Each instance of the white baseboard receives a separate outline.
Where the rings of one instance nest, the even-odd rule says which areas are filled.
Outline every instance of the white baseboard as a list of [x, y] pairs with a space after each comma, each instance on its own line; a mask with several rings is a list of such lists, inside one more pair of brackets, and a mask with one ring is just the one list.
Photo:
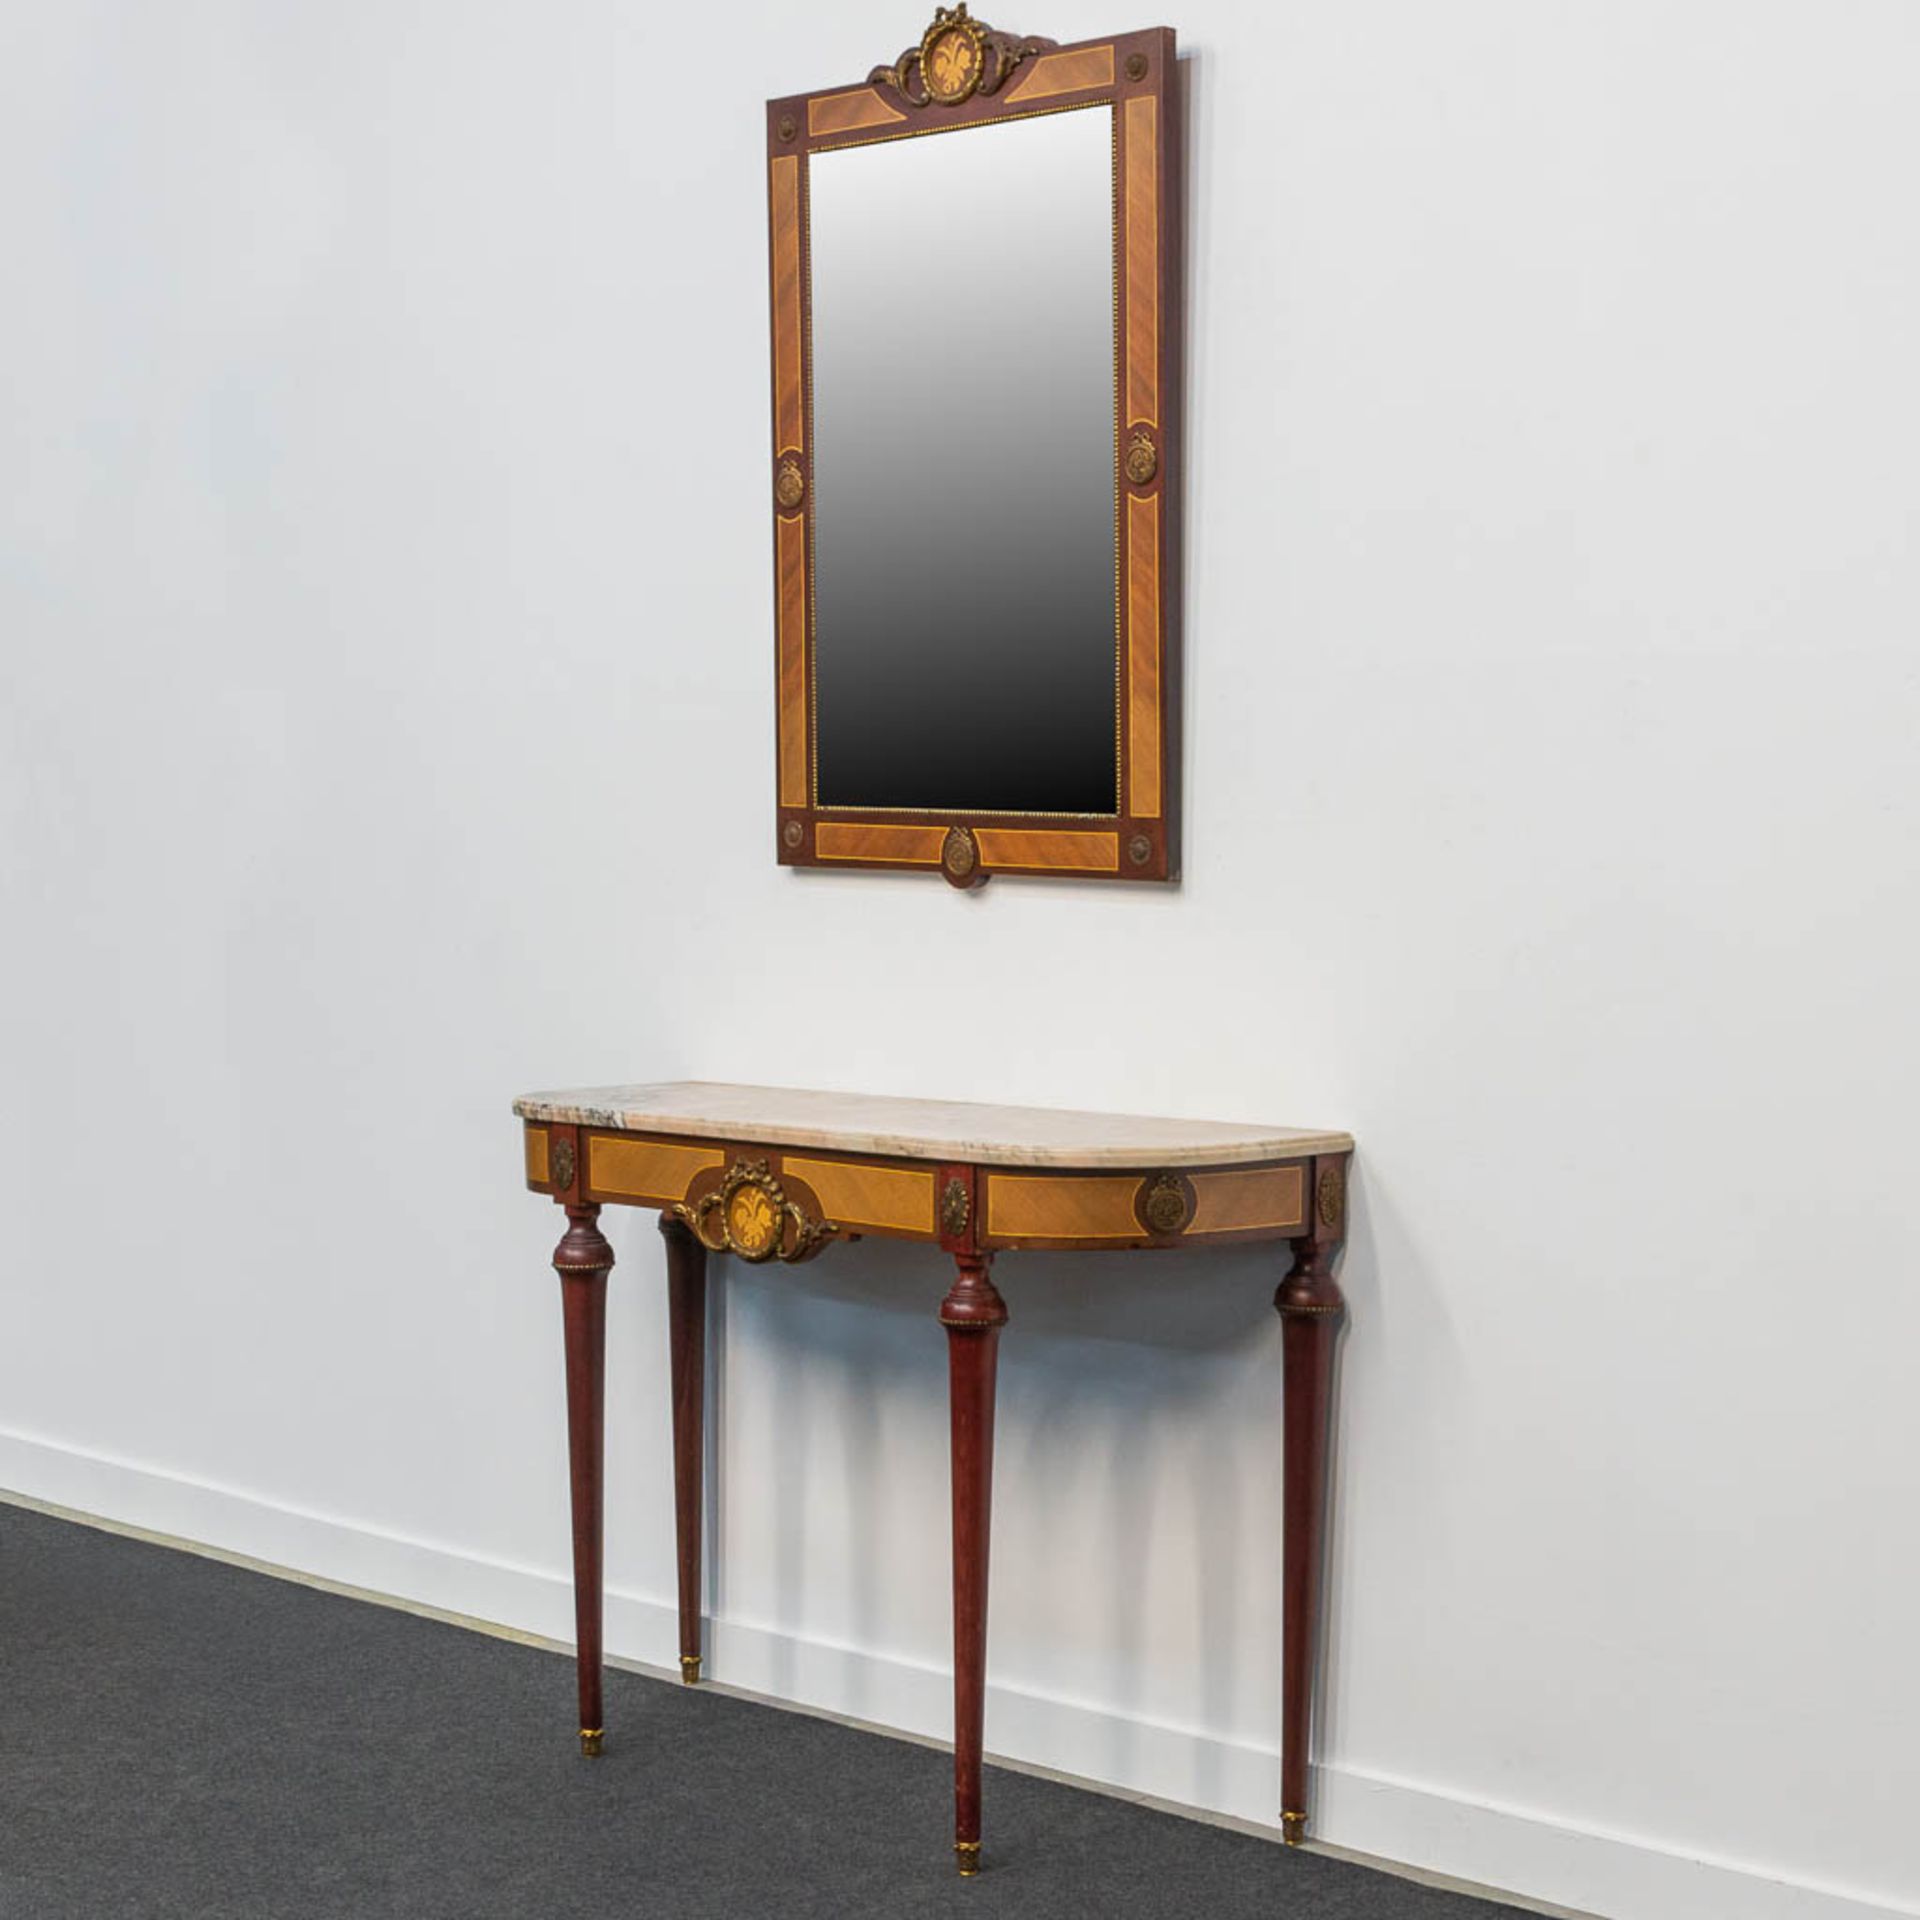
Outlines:
[[[1753, 1865], [1677, 1853], [1630, 1836], [1570, 1826], [1532, 1813], [1483, 1804], [1425, 1786], [1333, 1767], [1317, 1771], [1315, 1835], [1335, 1850], [1617, 1920], [1914, 1920], [1920, 1909], [1866, 1893], [1784, 1879]], [[565, 1572], [490, 1561], [449, 1545], [417, 1541], [141, 1466], [0, 1430], [0, 1486], [33, 1499], [413, 1604], [564, 1643], [572, 1640], [571, 1589]], [[1277, 1752], [1118, 1715], [1089, 1704], [990, 1685], [986, 1718], [994, 1756], [1271, 1832], [1277, 1829]], [[809, 1639], [733, 1619], [709, 1623], [708, 1672], [733, 1687], [929, 1738], [945, 1738], [951, 1719], [949, 1670]], [[606, 1646], [611, 1657], [672, 1671], [678, 1668], [676, 1614], [670, 1602], [610, 1588], [606, 1602]]]

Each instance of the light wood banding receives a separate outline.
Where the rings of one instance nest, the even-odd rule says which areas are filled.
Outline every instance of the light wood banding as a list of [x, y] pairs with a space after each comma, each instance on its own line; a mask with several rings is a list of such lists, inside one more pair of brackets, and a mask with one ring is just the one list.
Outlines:
[[1297, 1167], [1200, 1173], [1189, 1175], [1195, 1196], [1194, 1211], [1185, 1231], [1194, 1234], [1291, 1228], [1305, 1224], [1306, 1215], [1306, 1185], [1304, 1168]]
[[1162, 731], [1159, 542], [1160, 503], [1158, 495], [1135, 495], [1127, 500], [1128, 567], [1127, 712], [1131, 813], [1142, 819], [1158, 818], [1163, 809], [1161, 750]]
[[1010, 103], [1029, 101], [1092, 88], [1112, 87], [1115, 75], [1114, 48], [1110, 45], [1041, 54], [1005, 96]]
[[725, 1166], [726, 1156], [720, 1149], [647, 1140], [589, 1135], [587, 1184], [590, 1191], [671, 1203], [682, 1200], [691, 1181], [701, 1172]]
[[780, 449], [804, 447], [801, 294], [800, 162], [796, 156], [778, 156], [771, 160], [770, 199], [771, 206], [776, 439]]
[[1023, 867], [1064, 871], [1111, 872], [1119, 870], [1118, 833], [981, 827], [974, 831], [981, 860], [989, 868]]
[[935, 1176], [931, 1170], [892, 1168], [849, 1162], [809, 1159], [783, 1155], [781, 1170], [811, 1187], [824, 1216], [838, 1225], [914, 1233], [934, 1233]]
[[814, 853], [819, 860], [886, 860], [935, 866], [941, 862], [946, 830], [938, 826], [820, 822], [814, 830]]
[[907, 116], [893, 108], [870, 86], [847, 92], [813, 98], [808, 101], [808, 130], [810, 136], [817, 137], [905, 121]]
[[527, 1127], [525, 1131], [525, 1159], [527, 1180], [532, 1184], [543, 1185], [550, 1183], [549, 1132], [543, 1127]]
[[807, 650], [806, 537], [804, 521], [798, 515], [778, 517], [776, 524], [778, 591], [778, 770], [781, 805], [800, 808], [807, 803]]
[[1136, 1216], [1134, 1203], [1141, 1184], [1138, 1175], [1077, 1177], [1023, 1175], [992, 1172], [987, 1175], [986, 1229], [990, 1237], [1022, 1240], [1145, 1239], [1147, 1234]]
[[1157, 101], [1151, 95], [1129, 99], [1124, 106], [1124, 166], [1126, 333], [1126, 409], [1129, 422], [1158, 426], [1159, 280], [1159, 242], [1157, 208]]

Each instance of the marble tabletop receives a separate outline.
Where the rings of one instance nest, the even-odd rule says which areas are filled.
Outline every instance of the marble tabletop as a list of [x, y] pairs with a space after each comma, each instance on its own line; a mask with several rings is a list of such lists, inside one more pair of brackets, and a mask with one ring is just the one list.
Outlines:
[[694, 1081], [532, 1093], [515, 1100], [513, 1110], [524, 1119], [684, 1137], [734, 1140], [949, 1162], [1089, 1169], [1229, 1165], [1352, 1151], [1352, 1137], [1343, 1132], [1236, 1123], [1147, 1117]]

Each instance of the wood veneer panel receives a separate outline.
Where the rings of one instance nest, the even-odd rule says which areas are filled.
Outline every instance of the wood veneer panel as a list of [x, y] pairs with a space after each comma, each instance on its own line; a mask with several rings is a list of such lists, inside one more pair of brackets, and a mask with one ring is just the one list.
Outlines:
[[1141, 1183], [1138, 1175], [1081, 1177], [1035, 1176], [992, 1172], [987, 1175], [986, 1227], [991, 1238], [1141, 1240], [1146, 1234], [1135, 1213], [1134, 1201]]
[[1193, 1234], [1298, 1227], [1306, 1218], [1306, 1181], [1303, 1167], [1196, 1173], [1190, 1176], [1195, 1198], [1194, 1211], [1186, 1231]]
[[800, 808], [807, 804], [807, 750], [806, 563], [807, 543], [804, 521], [797, 516], [782, 516], [777, 520], [778, 620], [778, 763], [781, 805]]
[[1113, 45], [1109, 44], [1040, 55], [1005, 96], [1009, 103], [1024, 102], [1092, 88], [1113, 86], [1115, 75]]
[[1133, 494], [1127, 500], [1128, 568], [1128, 723], [1130, 808], [1134, 816], [1143, 819], [1159, 818], [1163, 808], [1159, 593], [1159, 496]]
[[796, 156], [777, 156], [770, 161], [770, 182], [773, 264], [773, 320], [775, 355], [775, 408], [776, 434], [780, 450], [801, 450], [804, 445], [802, 356], [800, 162]]
[[681, 1201], [696, 1174], [725, 1166], [725, 1153], [719, 1149], [683, 1145], [640, 1139], [625, 1139], [589, 1135], [587, 1150], [589, 1190], [641, 1200]]
[[525, 1128], [525, 1154], [526, 1178], [531, 1185], [547, 1185], [550, 1179], [549, 1133], [545, 1127], [529, 1127]]
[[1158, 382], [1160, 263], [1156, 189], [1157, 167], [1157, 101], [1150, 95], [1129, 99], [1124, 105], [1124, 178], [1126, 287], [1126, 391], [1128, 424], [1158, 425]]
[[782, 1155], [781, 1170], [812, 1188], [823, 1215], [839, 1225], [931, 1234], [934, 1230], [935, 1177], [931, 1170], [890, 1168], [851, 1162], [821, 1160]]
[[885, 860], [934, 866], [940, 865], [946, 829], [936, 826], [822, 821], [815, 827], [814, 852], [818, 860]]
[[988, 867], [1021, 867], [1088, 872], [1114, 872], [1119, 868], [1119, 843], [1117, 833], [1058, 830], [1036, 830], [981, 827], [974, 832], [981, 860]]
[[907, 116], [893, 108], [870, 86], [842, 93], [813, 98], [808, 101], [808, 129], [810, 136], [816, 137], [858, 130], [875, 126], [903, 122]]

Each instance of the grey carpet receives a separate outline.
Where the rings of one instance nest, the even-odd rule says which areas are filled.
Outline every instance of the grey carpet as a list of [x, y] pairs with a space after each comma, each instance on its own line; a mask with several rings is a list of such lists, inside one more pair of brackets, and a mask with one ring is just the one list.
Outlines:
[[1513, 1911], [1015, 1772], [988, 1771], [986, 1872], [961, 1882], [947, 1850], [951, 1761], [943, 1752], [620, 1670], [608, 1673], [608, 1751], [588, 1762], [574, 1748], [571, 1662], [559, 1656], [0, 1504], [0, 1915], [6, 1920], [486, 1920], [555, 1915], [571, 1920], [796, 1920], [953, 1915], [975, 1920], [1187, 1920], [1510, 1920]]

